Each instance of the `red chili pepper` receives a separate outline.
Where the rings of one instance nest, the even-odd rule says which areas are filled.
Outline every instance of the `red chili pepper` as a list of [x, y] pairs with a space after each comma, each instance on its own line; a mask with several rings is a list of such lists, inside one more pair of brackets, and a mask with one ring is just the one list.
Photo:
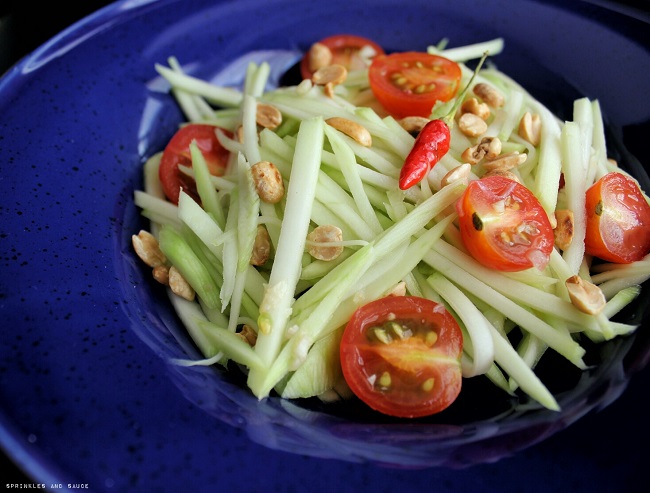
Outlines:
[[453, 122], [453, 118], [467, 91], [487, 56], [486, 51], [479, 62], [470, 80], [461, 93], [456, 99], [449, 113], [442, 118], [429, 121], [422, 129], [418, 135], [410, 152], [406, 158], [399, 177], [399, 188], [405, 190], [419, 183], [450, 149], [450, 129]]
[[427, 174], [430, 170], [449, 150], [450, 146], [450, 127], [441, 119], [436, 119], [428, 122], [419, 133], [412, 149], [408, 155], [401, 170], [399, 180], [399, 185], [400, 189], [405, 190], [419, 183]]

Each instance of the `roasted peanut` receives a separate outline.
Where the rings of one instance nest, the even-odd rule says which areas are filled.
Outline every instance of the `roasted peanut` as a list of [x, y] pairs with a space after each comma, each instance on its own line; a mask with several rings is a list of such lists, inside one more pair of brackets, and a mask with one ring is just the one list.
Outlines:
[[372, 140], [370, 132], [365, 127], [351, 120], [340, 117], [331, 117], [326, 120], [326, 123], [336, 129], [344, 133], [353, 139], [358, 143], [366, 147], [370, 147], [372, 144]]
[[257, 339], [257, 334], [253, 328], [247, 324], [244, 324], [241, 329], [237, 334], [240, 338], [250, 346], [253, 347], [255, 346]]
[[484, 158], [491, 160], [497, 158], [501, 152], [502, 146], [500, 139], [497, 137], [485, 137], [481, 139], [480, 143], [467, 149], [462, 153], [461, 158], [465, 161], [471, 164], [477, 164]]
[[343, 251], [343, 246], [338, 244], [330, 245], [332, 243], [340, 243], [343, 238], [341, 229], [333, 225], [320, 225], [307, 235], [308, 245], [307, 245], [309, 254], [316, 259], [328, 261], [337, 258]]
[[195, 292], [194, 290], [187, 281], [177, 269], [173, 265], [169, 270], [169, 286], [173, 293], [189, 301], [193, 301], [195, 298]]
[[576, 275], [567, 279], [565, 282], [572, 304], [582, 312], [593, 315], [600, 313], [606, 305], [606, 299], [601, 289], [593, 283], [587, 281]]
[[505, 101], [503, 95], [495, 88], [491, 85], [487, 83], [477, 83], [473, 88], [474, 94], [478, 96], [481, 100], [493, 108], [498, 108], [504, 105]]
[[333, 59], [333, 55], [330, 49], [326, 45], [317, 42], [313, 44], [310, 48], [308, 55], [308, 63], [310, 72], [315, 72], [319, 69], [326, 66], [330, 65]]
[[335, 85], [331, 82], [327, 82], [323, 87], [323, 89], [324, 95], [330, 98], [334, 97], [335, 93]]
[[252, 166], [251, 170], [256, 190], [261, 200], [267, 203], [276, 203], [280, 201], [284, 195], [284, 185], [282, 177], [279, 171], [275, 165], [268, 161], [260, 161]]
[[511, 180], [520, 183], [520, 179], [519, 178], [516, 174], [511, 171], [507, 170], [495, 169], [487, 172], [482, 176], [500, 176]]
[[132, 235], [132, 244], [137, 255], [146, 264], [152, 268], [162, 265], [166, 263], [166, 258], [164, 254], [160, 249], [157, 239], [152, 234], [142, 229], [137, 235]]
[[406, 283], [403, 281], [401, 281], [391, 289], [387, 296], [405, 296], [406, 294]]
[[446, 186], [459, 180], [466, 184], [468, 184], [471, 167], [470, 163], [464, 163], [447, 172], [441, 180], [441, 188]]
[[266, 263], [270, 257], [271, 251], [271, 241], [267, 230], [264, 225], [258, 225], [252, 253], [250, 261], [251, 265], [260, 266]]
[[527, 154], [516, 151], [500, 155], [496, 158], [491, 160], [487, 160], [482, 163], [483, 166], [486, 171], [491, 171], [496, 169], [505, 170], [509, 170], [516, 167], [525, 162], [527, 158]]
[[461, 106], [461, 114], [470, 113], [474, 114], [484, 120], [487, 120], [491, 114], [491, 110], [487, 104], [479, 102], [478, 99], [472, 97], [463, 102]]
[[536, 147], [539, 145], [541, 137], [541, 117], [537, 114], [532, 114], [529, 112], [525, 112], [520, 121], [518, 129], [518, 135], [531, 144]]
[[329, 83], [336, 85], [341, 84], [347, 77], [347, 70], [344, 66], [337, 64], [332, 64], [319, 68], [312, 76], [313, 83], [317, 85], [325, 85]]
[[256, 113], [256, 121], [259, 126], [273, 130], [279, 126], [282, 122], [282, 115], [280, 111], [275, 107], [271, 105], [263, 103], [258, 103]]
[[153, 268], [152, 271], [153, 278], [160, 283], [164, 285], [169, 285], [169, 267], [166, 265], [160, 265]]
[[554, 228], [555, 244], [561, 250], [566, 250], [571, 244], [574, 234], [574, 215], [571, 210], [561, 209], [555, 210], [556, 227]]
[[425, 125], [430, 121], [428, 118], [417, 116], [410, 116], [400, 119], [399, 122], [400, 126], [410, 134], [415, 137], [416, 137]]
[[472, 113], [465, 113], [458, 119], [458, 127], [461, 132], [467, 136], [472, 137], [476, 137], [486, 132], [487, 128], [487, 123], [482, 119], [478, 116]]

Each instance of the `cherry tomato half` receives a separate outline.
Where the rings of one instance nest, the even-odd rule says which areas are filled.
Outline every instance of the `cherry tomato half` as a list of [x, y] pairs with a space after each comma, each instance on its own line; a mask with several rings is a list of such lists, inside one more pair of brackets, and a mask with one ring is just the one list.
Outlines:
[[502, 271], [518, 271], [533, 267], [542, 269], [547, 265], [554, 246], [554, 233], [547, 215], [539, 201], [529, 189], [517, 182], [500, 176], [489, 176], [470, 182], [462, 197], [457, 203], [461, 236], [465, 246], [475, 259], [487, 267]]
[[369, 80], [371, 89], [375, 97], [390, 114], [398, 119], [408, 116], [416, 116], [429, 117], [433, 107], [437, 101], [445, 102], [453, 98], [459, 89], [462, 72], [460, 67], [456, 62], [440, 56], [421, 52], [405, 52], [379, 56], [374, 58], [369, 68]]
[[[338, 34], [324, 38], [318, 42], [329, 48], [332, 53], [332, 57], [331, 64], [341, 64], [349, 70], [363, 69], [366, 68], [366, 62], [359, 54], [360, 50], [365, 47], [369, 47], [373, 49], [376, 55], [384, 54], [384, 50], [375, 42], [367, 38], [361, 36], [346, 34]], [[301, 60], [300, 68], [303, 79], [311, 79], [313, 72], [309, 66], [309, 52]]]
[[[221, 145], [216, 136], [217, 127], [206, 124], [188, 124], [179, 129], [168, 143], [163, 152], [159, 170], [159, 177], [164, 193], [171, 202], [177, 204], [181, 188], [198, 202], [198, 197], [194, 180], [179, 170], [179, 165], [192, 166], [189, 147], [192, 141], [196, 141], [197, 145], [204, 156], [211, 174], [218, 176], [223, 175], [228, 162], [229, 152]], [[231, 135], [229, 131], [223, 130], [227, 135]]]
[[461, 391], [462, 373], [460, 364], [463, 342], [461, 329], [451, 314], [441, 305], [428, 299], [406, 296], [390, 296], [363, 305], [353, 314], [344, 331], [340, 346], [340, 354], [344, 378], [354, 394], [370, 407], [384, 414], [400, 417], [421, 417], [437, 413], [448, 407], [456, 398]]
[[628, 263], [639, 260], [650, 252], [650, 206], [635, 181], [621, 173], [612, 172], [605, 175], [589, 188], [586, 194], [586, 212], [587, 220], [585, 244], [586, 253], [607, 261], [618, 263]]

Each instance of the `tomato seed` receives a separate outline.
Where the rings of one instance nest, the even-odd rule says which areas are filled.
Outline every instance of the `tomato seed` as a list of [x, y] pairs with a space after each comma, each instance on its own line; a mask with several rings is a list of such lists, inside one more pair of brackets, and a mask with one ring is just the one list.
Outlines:
[[426, 392], [430, 392], [433, 388], [435, 383], [435, 381], [433, 377], [431, 377], [423, 382], [421, 386], [422, 390]]
[[394, 323], [391, 323], [391, 328], [396, 335], [401, 339], [404, 339], [406, 336], [402, 326], [396, 322], [392, 322]]
[[434, 345], [437, 341], [438, 337], [437, 333], [433, 331], [428, 331], [425, 337], [425, 344], [430, 347]]
[[475, 211], [472, 215], [472, 223], [474, 227], [477, 231], [481, 231], [483, 229], [483, 225], [482, 221], [476, 212]]
[[378, 381], [379, 385], [382, 387], [387, 388], [391, 386], [392, 381], [391, 376], [389, 372], [385, 371], [386, 372], [383, 372]]
[[374, 329], [374, 334], [377, 339], [381, 342], [385, 344], [389, 344], [391, 341], [391, 339], [385, 330], [382, 328], [378, 327]]
[[600, 200], [596, 205], [595, 209], [595, 213], [597, 216], [601, 216], [603, 213], [604, 206], [602, 200]]

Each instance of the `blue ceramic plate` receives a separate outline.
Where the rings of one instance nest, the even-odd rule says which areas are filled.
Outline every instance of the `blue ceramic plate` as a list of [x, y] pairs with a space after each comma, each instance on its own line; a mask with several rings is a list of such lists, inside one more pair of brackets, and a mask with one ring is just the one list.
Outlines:
[[[643, 324], [637, 335], [589, 349], [594, 369], [579, 374], [553, 360], [540, 369], [563, 409], [560, 414], [525, 406], [487, 392], [481, 383], [470, 383], [454, 412], [412, 423], [378, 418], [353, 405], [334, 407], [270, 399], [259, 402], [236, 381], [212, 368], [182, 368], [169, 363], [170, 358], [197, 355], [161, 291], [141, 269], [130, 248], [130, 235], [144, 224], [131, 200], [134, 189], [141, 188], [141, 165], [148, 156], [162, 148], [182, 117], [152, 68], [173, 54], [198, 77], [228, 81], [242, 72], [231, 64], [246, 54], [273, 60], [276, 79], [292, 66], [312, 41], [337, 32], [354, 32], [374, 39], [388, 50], [422, 49], [446, 36], [453, 47], [504, 36], [507, 49], [493, 61], [559, 114], [566, 115], [574, 98], [583, 95], [599, 99], [609, 126], [609, 146], [649, 190], [650, 182], [636, 156], [644, 156], [650, 120], [650, 55], [643, 36], [648, 27], [648, 13], [619, 4], [518, 1], [438, 1], [356, 0], [296, 3], [289, 0], [245, 1], [132, 0], [115, 3], [66, 30], [19, 63], [0, 80], [0, 155], [2, 198], [0, 213], [0, 445], [36, 482], [71, 489], [76, 485], [103, 491], [210, 491], [232, 489], [242, 481], [250, 490], [305, 491], [300, 485], [311, 484], [310, 491], [329, 491], [323, 464], [357, 489], [370, 484], [395, 490], [394, 477], [367, 463], [409, 468], [460, 467], [493, 462], [526, 450], [586, 415], [610, 405], [625, 389], [632, 374], [645, 367], [650, 347], [645, 328], [648, 292], [624, 314], [625, 320]], [[415, 472], [409, 476], [427, 485], [430, 477]], [[458, 477], [444, 476], [450, 487]], [[344, 464], [366, 463], [353, 469]]]

